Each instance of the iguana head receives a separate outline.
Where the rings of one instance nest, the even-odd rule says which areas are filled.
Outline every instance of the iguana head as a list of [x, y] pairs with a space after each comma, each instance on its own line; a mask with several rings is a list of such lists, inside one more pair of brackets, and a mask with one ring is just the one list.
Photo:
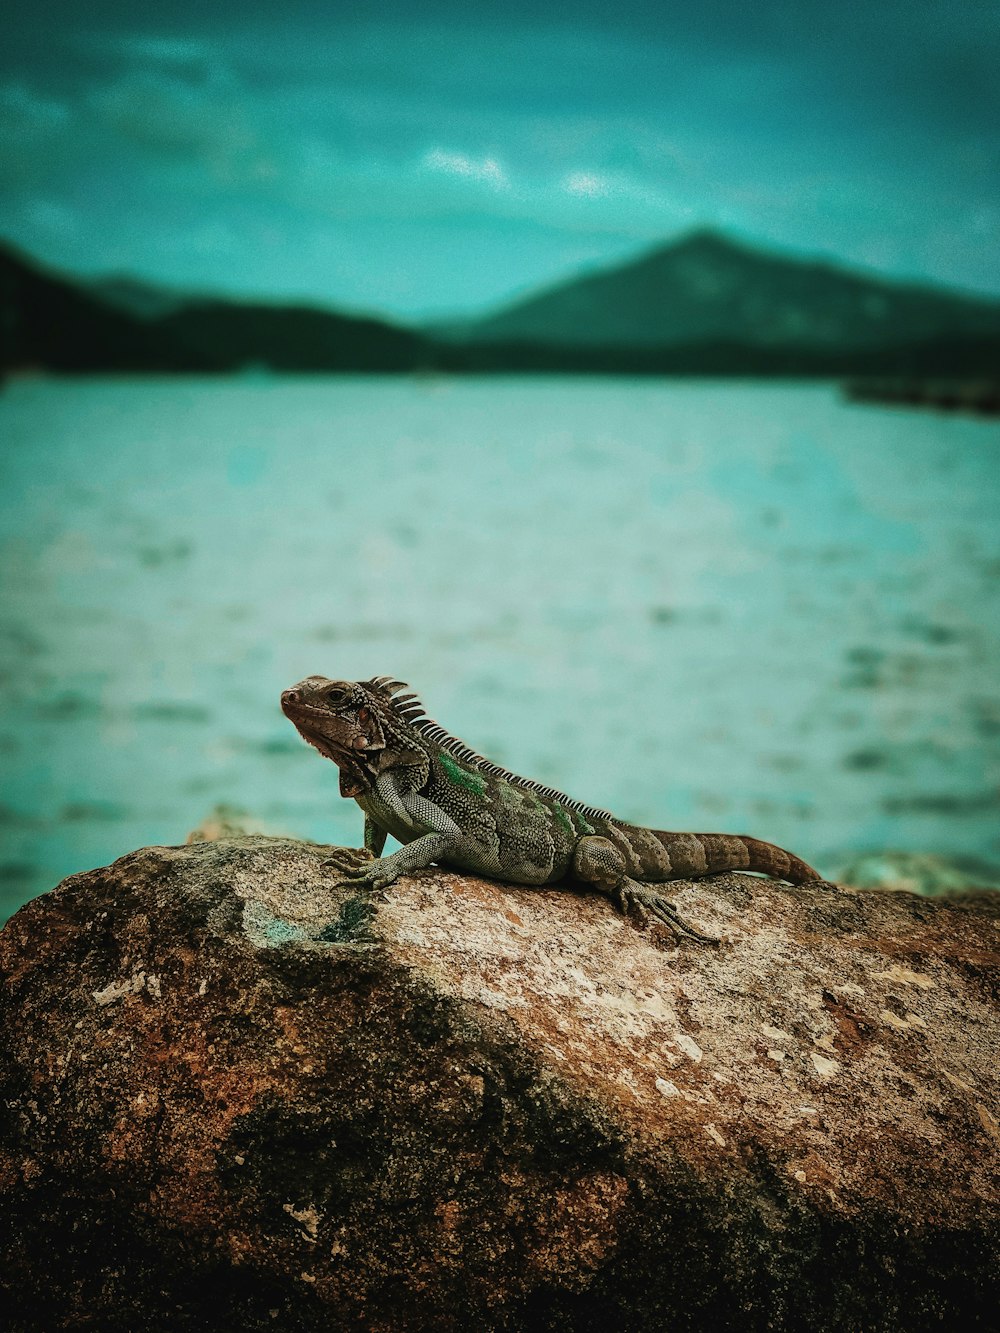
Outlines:
[[281, 708], [305, 740], [341, 768], [341, 793], [352, 797], [372, 788], [378, 775], [389, 768], [426, 764], [426, 757], [408, 723], [393, 704], [393, 691], [405, 687], [387, 677], [377, 677], [370, 681], [354, 682], [309, 676], [281, 694]]

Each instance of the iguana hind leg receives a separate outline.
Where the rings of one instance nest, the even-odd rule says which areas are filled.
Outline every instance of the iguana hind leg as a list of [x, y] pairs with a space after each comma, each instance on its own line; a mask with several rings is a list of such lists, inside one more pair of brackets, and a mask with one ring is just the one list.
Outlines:
[[717, 945], [721, 943], [719, 938], [707, 935], [693, 927], [678, 911], [675, 905], [660, 895], [654, 887], [625, 877], [617, 891], [614, 900], [623, 914], [637, 917], [642, 922], [650, 917], [670, 928], [678, 938], [688, 938], [704, 944]]
[[673, 904], [659, 894], [654, 886], [637, 881], [627, 874], [627, 864], [620, 850], [608, 839], [595, 835], [581, 838], [575, 848], [573, 866], [575, 876], [609, 896], [620, 912], [643, 923], [654, 922], [666, 926], [679, 938], [686, 937], [702, 943], [718, 944], [719, 940], [704, 934], [685, 921]]

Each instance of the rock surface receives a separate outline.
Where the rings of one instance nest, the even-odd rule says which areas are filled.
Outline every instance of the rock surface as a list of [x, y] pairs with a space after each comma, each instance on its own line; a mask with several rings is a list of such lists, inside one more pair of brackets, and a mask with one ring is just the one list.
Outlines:
[[721, 949], [664, 947], [592, 895], [520, 889], [433, 870], [402, 881], [374, 902], [331, 884], [319, 846], [258, 836], [139, 851], [26, 904], [0, 935], [0, 1235], [5, 1236], [0, 1295], [13, 1330], [303, 1329], [346, 1330], [890, 1330], [996, 1326], [1000, 1229], [1000, 897], [969, 905], [827, 887], [795, 889], [739, 874], [675, 887], [683, 914], [727, 939]]

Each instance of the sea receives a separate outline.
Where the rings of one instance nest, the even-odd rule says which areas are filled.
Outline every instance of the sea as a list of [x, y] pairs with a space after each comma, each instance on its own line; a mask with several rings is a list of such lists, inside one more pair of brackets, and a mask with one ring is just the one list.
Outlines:
[[0, 392], [0, 640], [2, 800], [0, 807], [0, 917], [62, 879], [148, 844], [177, 844], [214, 813], [272, 832], [349, 845], [361, 842], [362, 812], [339, 796], [336, 769], [301, 741], [278, 707], [279, 692], [310, 673], [355, 680], [383, 673], [411, 683], [431, 716], [494, 760], [628, 819], [662, 828], [747, 833], [783, 844], [830, 875], [861, 853], [898, 850], [1000, 863], [1000, 426], [973, 418], [849, 403], [834, 384], [565, 377], [273, 377], [251, 374], [230, 378], [27, 378], [12, 380]]

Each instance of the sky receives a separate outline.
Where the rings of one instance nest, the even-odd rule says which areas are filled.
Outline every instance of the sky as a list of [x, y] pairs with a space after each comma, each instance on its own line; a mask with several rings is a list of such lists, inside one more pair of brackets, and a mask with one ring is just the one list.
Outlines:
[[413, 319], [482, 312], [576, 272], [619, 262], [697, 227], [885, 273], [1000, 295], [1000, 5], [979, 0], [757, 0], [626, 0], [617, 8], [584, 0], [476, 5], [393, 0], [259, 5], [247, 0], [164, 0], [152, 7], [79, 0], [7, 1], [0, 18], [0, 234], [50, 265], [89, 275], [128, 273], [172, 286], [298, 300]]

